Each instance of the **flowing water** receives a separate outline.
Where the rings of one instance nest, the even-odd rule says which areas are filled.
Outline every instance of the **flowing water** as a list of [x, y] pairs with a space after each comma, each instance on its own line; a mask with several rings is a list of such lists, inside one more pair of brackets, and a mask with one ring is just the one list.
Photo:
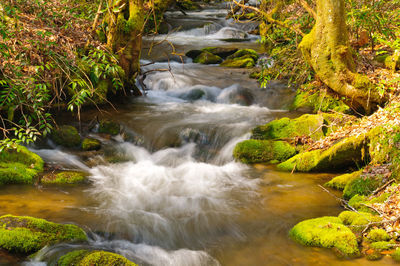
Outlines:
[[[329, 251], [317, 248], [305, 248], [291, 241], [288, 236], [289, 229], [300, 220], [325, 215], [337, 215], [341, 210], [334, 198], [323, 192], [318, 186], [331, 178], [332, 174], [294, 174], [277, 172], [272, 166], [246, 166], [232, 160], [232, 152], [235, 144], [247, 138], [252, 127], [280, 117], [298, 115], [283, 111], [294, 93], [278, 83], [267, 89], [260, 89], [257, 82], [248, 78], [248, 71], [193, 64], [191, 60], [169, 55], [174, 48], [179, 53], [210, 46], [252, 48], [262, 52], [254, 37], [246, 32], [254, 28], [253, 24], [237, 24], [225, 19], [226, 9], [216, 8], [197, 12], [189, 12], [187, 17], [175, 11], [167, 14], [170, 28], [181, 27], [167, 35], [160, 35], [145, 39], [143, 70], [148, 72], [143, 82], [148, 96], [131, 100], [116, 111], [104, 110], [106, 116], [122, 123], [125, 134], [109, 139], [93, 131], [92, 136], [102, 140], [104, 152], [83, 153], [53, 148], [33, 150], [45, 159], [48, 164], [64, 169], [86, 170], [90, 175], [91, 184], [83, 186], [49, 187], [9, 186], [0, 190], [0, 214], [29, 215], [58, 222], [79, 224], [87, 231], [90, 239], [87, 245], [62, 244], [45, 248], [31, 261], [23, 263], [29, 265], [54, 265], [58, 258], [69, 251], [84, 248], [108, 250], [119, 253], [141, 265], [189, 265], [345, 265], [370, 264], [365, 260], [341, 261]], [[0, 264], [14, 265], [20, 263], [20, 259], [0, 253]], [[88, 127], [93, 118], [100, 114], [96, 111], [87, 111], [82, 116], [83, 126]], [[151, 70], [170, 69], [164, 72]], [[152, 43], [160, 43], [152, 48]], [[391, 260], [382, 260], [387, 264]]]

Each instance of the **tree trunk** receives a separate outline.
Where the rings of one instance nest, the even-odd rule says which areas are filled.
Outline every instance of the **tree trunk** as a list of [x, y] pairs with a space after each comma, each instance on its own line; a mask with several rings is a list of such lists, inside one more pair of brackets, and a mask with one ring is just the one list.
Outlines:
[[317, 0], [317, 11], [316, 24], [311, 32], [304, 37], [299, 47], [303, 54], [306, 60], [314, 70], [317, 75], [326, 85], [339, 94], [347, 97], [350, 101], [350, 105], [357, 110], [363, 109], [367, 113], [371, 111], [377, 104], [382, 103], [384, 99], [380, 97], [376, 90], [368, 78], [355, 72], [355, 66], [351, 48], [349, 44], [347, 28], [345, 18], [345, 0]]
[[143, 0], [109, 0], [108, 3], [109, 4], [108, 13], [106, 17], [106, 21], [108, 25], [107, 42], [107, 46], [115, 53], [119, 56], [120, 65], [125, 72], [128, 90], [134, 88], [135, 79], [140, 70], [140, 63], [139, 63], [142, 45], [142, 34], [144, 23], [144, 15], [145, 13], [143, 4]]

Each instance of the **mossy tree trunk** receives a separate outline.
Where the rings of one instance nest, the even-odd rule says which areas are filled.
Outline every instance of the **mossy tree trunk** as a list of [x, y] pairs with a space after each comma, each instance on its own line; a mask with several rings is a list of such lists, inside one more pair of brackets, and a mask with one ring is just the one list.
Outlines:
[[139, 64], [142, 46], [142, 34], [145, 21], [145, 12], [143, 2], [143, 0], [108, 0], [108, 13], [105, 19], [108, 25], [107, 40], [107, 47], [115, 53], [119, 55], [119, 59], [120, 65], [125, 72], [127, 85], [130, 90], [134, 87], [136, 75], [140, 70], [140, 62]]
[[352, 52], [349, 42], [345, 16], [345, 0], [317, 0], [317, 7], [316, 24], [311, 32], [305, 36], [299, 46], [306, 60], [312, 67], [317, 75], [326, 85], [339, 94], [347, 97], [353, 108], [358, 109], [362, 109], [367, 113], [371, 111], [375, 106], [383, 101], [368, 78], [363, 75], [357, 74]]

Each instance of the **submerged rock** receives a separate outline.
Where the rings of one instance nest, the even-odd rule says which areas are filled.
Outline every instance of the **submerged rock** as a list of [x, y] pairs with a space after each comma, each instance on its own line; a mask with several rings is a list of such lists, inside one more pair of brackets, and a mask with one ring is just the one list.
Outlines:
[[222, 62], [223, 60], [222, 58], [209, 52], [205, 51], [202, 52], [202, 53], [195, 58], [193, 62], [195, 63], [206, 64], [218, 64]]
[[291, 157], [296, 153], [296, 149], [292, 146], [286, 142], [282, 141], [260, 140], [247, 140], [237, 144], [234, 150], [233, 154], [236, 159], [244, 163], [254, 163], [267, 162], [276, 160], [279, 161], [283, 161]]
[[47, 221], [42, 219], [24, 216], [18, 216], [6, 215], [0, 217], [0, 247], [12, 253], [25, 254], [31, 254], [36, 252], [47, 245], [51, 245], [62, 242], [81, 241], [86, 241], [87, 237], [84, 231], [77, 226], [69, 224], [59, 224]]
[[114, 253], [103, 251], [78, 250], [77, 250], [68, 253], [60, 258], [57, 263], [57, 265], [62, 266], [67, 266], [74, 265], [78, 266], [95, 265], [103, 265], [124, 266], [136, 266], [136, 264], [130, 261], [124, 257], [120, 255]]
[[51, 139], [57, 144], [66, 147], [74, 147], [79, 145], [81, 141], [81, 139], [77, 129], [75, 127], [67, 125], [63, 125], [57, 129], [52, 132]]
[[44, 175], [41, 180], [42, 185], [43, 184], [76, 184], [85, 183], [87, 180], [87, 174], [82, 172], [64, 171], [66, 172], [62, 172], [55, 174], [52, 173]]
[[303, 221], [294, 226], [289, 233], [292, 239], [304, 245], [328, 248], [334, 248], [344, 255], [351, 257], [357, 256], [360, 254], [356, 237], [352, 231], [344, 225], [341, 219], [337, 217], [322, 217]]
[[9, 184], [30, 184], [34, 183], [34, 180], [38, 173], [42, 172], [43, 170], [44, 163], [41, 157], [22, 146], [19, 146], [15, 149], [6, 149], [0, 152], [0, 185]]
[[82, 150], [87, 151], [99, 150], [101, 147], [101, 142], [99, 140], [91, 138], [85, 138], [82, 142]]

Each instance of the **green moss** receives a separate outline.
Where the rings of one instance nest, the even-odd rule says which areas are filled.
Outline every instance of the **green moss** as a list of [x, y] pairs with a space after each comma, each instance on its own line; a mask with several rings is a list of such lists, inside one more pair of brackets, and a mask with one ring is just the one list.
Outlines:
[[201, 50], [202, 51], [206, 51], [213, 54], [218, 56], [222, 58], [225, 58], [233, 54], [239, 50], [236, 48], [218, 47], [208, 47]]
[[362, 174], [363, 170], [361, 170], [355, 172], [338, 176], [334, 178], [330, 181], [325, 184], [325, 186], [340, 190], [344, 190], [345, 187], [348, 183], [357, 178]]
[[250, 68], [255, 66], [255, 62], [253, 59], [246, 56], [244, 56], [244, 57], [232, 59], [228, 59], [221, 63], [220, 66], [224, 67], [235, 68]]
[[367, 238], [370, 242], [373, 242], [386, 241], [390, 240], [390, 236], [389, 235], [384, 229], [378, 228], [374, 228], [368, 233]]
[[206, 51], [204, 51], [193, 60], [194, 63], [207, 64], [220, 64], [223, 60], [222, 58], [211, 53]]
[[343, 193], [343, 197], [348, 200], [349, 199], [358, 194], [359, 195], [368, 195], [370, 194], [381, 185], [382, 181], [380, 178], [374, 177], [364, 177], [360, 176], [360, 177], [354, 179], [346, 185], [344, 190]]
[[389, 250], [394, 248], [394, 246], [391, 242], [385, 241], [378, 241], [380, 242], [375, 242], [370, 244], [371, 249], [373, 249], [379, 251]]
[[74, 225], [66, 224], [66, 225], [49, 222], [45, 220], [31, 217], [23, 217], [8, 215], [0, 216], [0, 247], [12, 253], [29, 254], [36, 252], [45, 246], [61, 242], [70, 241], [86, 241], [87, 239], [86, 235], [82, 229]]
[[99, 125], [98, 133], [103, 133], [113, 135], [118, 135], [120, 132], [120, 126], [118, 123], [108, 120], [102, 120]]
[[376, 251], [373, 252], [369, 254], [367, 254], [366, 259], [371, 261], [375, 261], [379, 260], [383, 258], [383, 254], [380, 253], [382, 252]]
[[50, 174], [46, 175], [41, 179], [41, 183], [44, 184], [78, 184], [83, 183], [87, 181], [87, 175], [86, 173], [78, 172], [65, 171], [54, 175], [55, 174]]
[[341, 218], [333, 217], [322, 217], [320, 218], [312, 219], [301, 222], [294, 226], [290, 231], [291, 238], [303, 245], [330, 248], [335, 248], [346, 256], [355, 256], [359, 255], [358, 243], [356, 237], [349, 228], [342, 224]]
[[231, 59], [240, 58], [245, 56], [249, 56], [250, 57], [255, 61], [257, 61], [259, 58], [258, 53], [255, 51], [251, 49], [243, 49], [239, 50], [232, 55], [228, 56], [227, 59]]
[[264, 125], [256, 127], [252, 131], [252, 138], [257, 139], [289, 139], [297, 137], [305, 136], [309, 136], [313, 139], [317, 140], [323, 137], [324, 133], [322, 129], [324, 123], [324, 119], [322, 115], [311, 115], [307, 114], [294, 119], [284, 118], [277, 120], [272, 121]]
[[28, 168], [27, 167], [26, 165], [19, 163], [0, 163], [0, 185], [11, 184], [32, 184], [34, 181], [34, 179], [38, 173], [36, 170]]
[[64, 125], [53, 131], [51, 137], [56, 144], [61, 145], [65, 147], [74, 147], [79, 145], [81, 140], [78, 131], [75, 127], [66, 125]]
[[114, 253], [103, 251], [98, 251], [76, 250], [78, 251], [73, 251], [63, 256], [58, 260], [57, 265], [62, 266], [76, 265], [76, 266], [99, 265], [127, 266], [136, 266], [136, 264], [128, 260], [124, 257], [120, 255]]
[[326, 112], [333, 111], [343, 113], [351, 113], [351, 108], [342, 101], [338, 96], [334, 96], [327, 93], [326, 90], [319, 90], [315, 91], [305, 90], [298, 90], [295, 97], [293, 102], [289, 108], [291, 110], [307, 109], [313, 112], [317, 112], [319, 111]]
[[258, 140], [247, 140], [237, 144], [235, 148], [233, 153], [234, 157], [244, 163], [251, 163], [268, 162], [274, 160], [282, 161], [293, 156], [296, 152], [295, 148], [286, 142], [282, 141]]
[[391, 256], [396, 262], [400, 262], [400, 248], [396, 248], [396, 249], [391, 255]]
[[334, 145], [326, 150], [313, 150], [315, 151], [301, 153], [278, 165], [278, 169], [285, 171], [291, 171], [293, 170], [301, 172], [320, 171], [325, 171], [345, 169], [350, 166], [355, 166], [358, 164], [366, 164], [366, 154], [367, 138], [365, 134], [358, 136], [347, 138]]
[[99, 140], [91, 138], [85, 138], [82, 142], [82, 149], [85, 151], [99, 150], [101, 147], [101, 142]]
[[380, 222], [381, 218], [370, 213], [362, 212], [345, 211], [341, 213], [340, 213], [338, 217], [344, 223], [342, 224], [354, 226], [355, 230], [359, 229], [363, 229], [363, 226], [368, 224], [371, 222]]
[[360, 195], [356, 194], [358, 195], [353, 196], [349, 201], [348, 204], [352, 207], [358, 210], [361, 206], [366, 200], [366, 196]]
[[30, 151], [25, 147], [21, 146], [18, 146], [14, 149], [11, 148], [3, 150], [0, 154], [0, 162], [9, 163], [19, 163], [23, 164], [32, 169], [34, 169], [38, 171], [42, 171], [43, 170], [44, 162], [41, 157], [34, 153]]

